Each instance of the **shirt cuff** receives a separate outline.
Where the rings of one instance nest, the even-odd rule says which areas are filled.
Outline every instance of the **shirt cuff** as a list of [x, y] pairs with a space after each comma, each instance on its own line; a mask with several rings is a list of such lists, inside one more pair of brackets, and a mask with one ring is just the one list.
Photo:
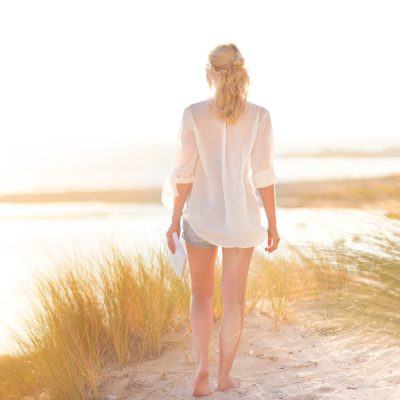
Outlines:
[[179, 176], [172, 172], [171, 172], [164, 181], [162, 187], [161, 200], [164, 205], [169, 209], [173, 209], [173, 199], [179, 195], [176, 184], [183, 183], [191, 183], [194, 181], [195, 175], [193, 175], [186, 177]]
[[253, 183], [256, 188], [260, 188], [270, 186], [276, 183], [277, 179], [273, 168], [272, 167], [268, 169], [267, 169], [254, 174], [252, 174], [252, 177]]

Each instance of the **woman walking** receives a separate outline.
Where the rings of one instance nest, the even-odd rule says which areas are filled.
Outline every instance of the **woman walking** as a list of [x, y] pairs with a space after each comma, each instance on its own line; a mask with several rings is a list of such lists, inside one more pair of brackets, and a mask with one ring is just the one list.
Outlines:
[[[231, 377], [230, 373], [242, 333], [246, 284], [249, 266], [255, 246], [267, 240], [266, 251], [271, 252], [277, 248], [280, 239], [277, 230], [275, 206], [275, 187], [276, 179], [273, 168], [272, 131], [270, 115], [267, 109], [247, 100], [248, 76], [243, 57], [236, 45], [230, 43], [218, 46], [209, 53], [206, 75], [209, 86], [216, 90], [211, 98], [191, 104], [184, 109], [180, 129], [174, 168], [163, 183], [162, 203], [169, 208], [173, 208], [171, 224], [166, 234], [170, 251], [176, 252], [171, 233], [176, 232], [180, 237], [182, 217], [182, 235], [187, 250], [191, 282], [190, 318], [196, 356], [197, 368], [193, 392], [194, 397], [210, 395], [208, 361], [208, 350], [213, 321], [212, 309], [215, 265], [218, 247], [222, 247], [222, 278], [223, 314], [219, 339], [219, 366], [216, 390], [225, 391], [240, 384], [239, 380]], [[268, 221], [268, 230], [262, 226], [256, 190], [259, 192]]]

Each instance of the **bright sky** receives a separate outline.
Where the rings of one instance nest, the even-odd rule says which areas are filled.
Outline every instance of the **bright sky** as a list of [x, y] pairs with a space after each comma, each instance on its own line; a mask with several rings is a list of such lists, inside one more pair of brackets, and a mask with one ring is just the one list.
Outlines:
[[144, 139], [156, 143], [175, 140], [182, 110], [187, 104], [205, 99], [210, 93], [204, 71], [208, 52], [218, 44], [232, 41], [238, 45], [244, 55], [251, 79], [249, 99], [270, 109], [278, 150], [292, 150], [298, 148], [341, 147], [370, 148], [400, 145], [400, 62], [399, 43], [400, 31], [398, 2], [382, 0], [372, 1], [281, 1], [133, 1], [15, 1], [0, 2], [0, 131], [5, 149], [33, 143], [133, 143]]

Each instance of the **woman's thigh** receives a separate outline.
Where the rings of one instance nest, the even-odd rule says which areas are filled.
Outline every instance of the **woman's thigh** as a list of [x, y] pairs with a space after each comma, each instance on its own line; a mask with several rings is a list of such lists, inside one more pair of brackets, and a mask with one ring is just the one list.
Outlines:
[[185, 241], [186, 248], [188, 256], [188, 261], [190, 272], [192, 293], [200, 295], [212, 295], [214, 287], [215, 265], [218, 249], [218, 247], [199, 247], [191, 245], [188, 241]]
[[223, 260], [222, 263], [223, 264], [222, 277], [222, 293], [225, 298], [233, 298], [241, 301], [244, 300], [246, 288], [247, 276], [252, 256], [254, 251], [254, 247], [242, 248], [228, 248], [222, 247]]

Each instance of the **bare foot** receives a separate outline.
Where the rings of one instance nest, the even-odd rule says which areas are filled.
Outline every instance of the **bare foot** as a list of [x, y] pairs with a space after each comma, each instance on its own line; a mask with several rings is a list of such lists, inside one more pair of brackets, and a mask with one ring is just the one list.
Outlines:
[[194, 383], [193, 396], [198, 397], [207, 396], [211, 394], [211, 392], [209, 388], [209, 373], [208, 369], [203, 368], [198, 370]]
[[227, 379], [220, 381], [218, 381], [217, 390], [218, 391], [226, 391], [236, 387], [240, 385], [240, 380], [236, 378], [234, 378], [228, 377]]

